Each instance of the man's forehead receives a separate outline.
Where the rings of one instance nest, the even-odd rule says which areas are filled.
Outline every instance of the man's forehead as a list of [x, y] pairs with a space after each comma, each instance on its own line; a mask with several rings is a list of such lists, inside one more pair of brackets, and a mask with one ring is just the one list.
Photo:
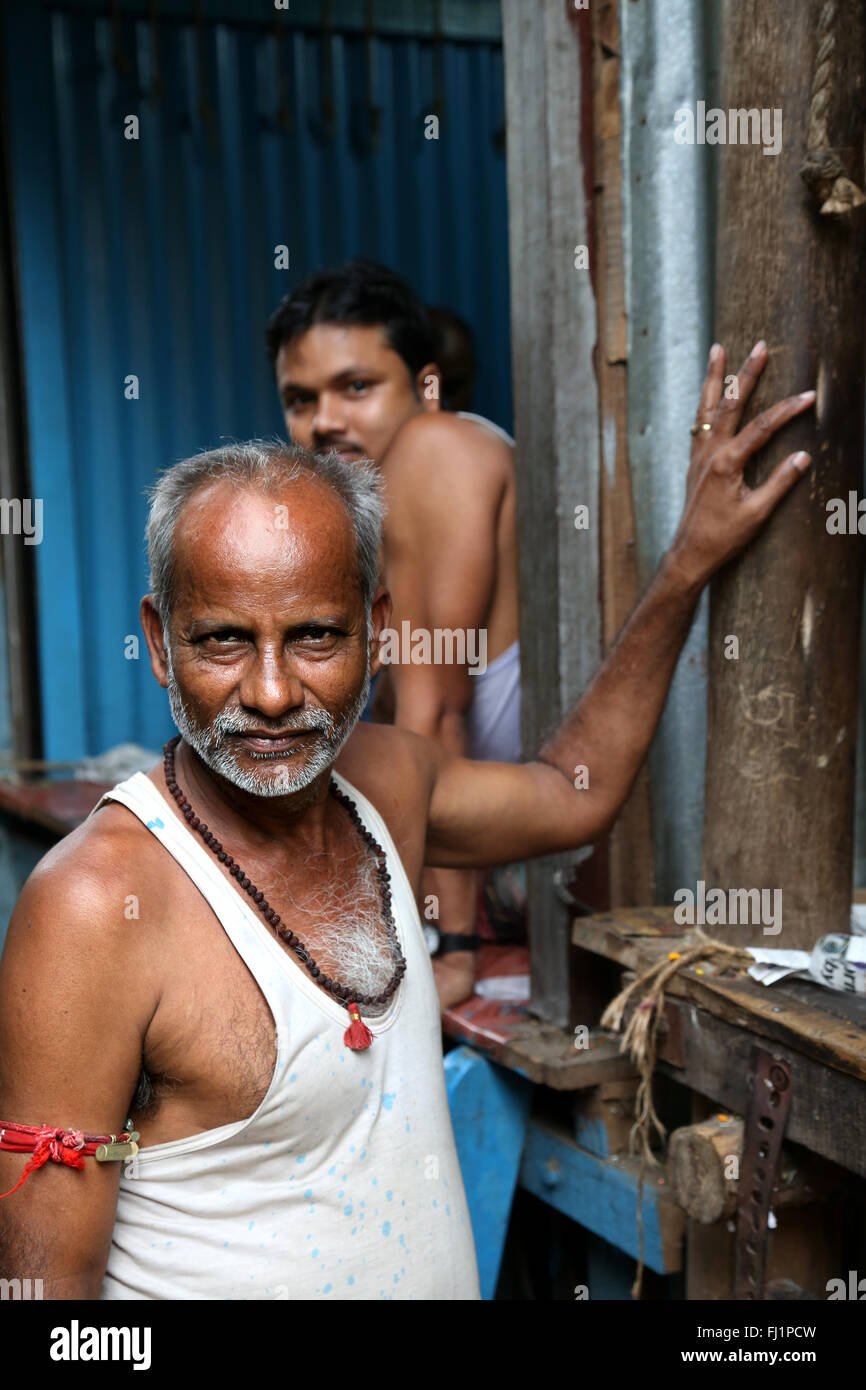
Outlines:
[[223, 479], [209, 484], [192, 498], [180, 516], [174, 537], [174, 558], [179, 572], [193, 570], [197, 582], [231, 582], [254, 589], [280, 578], [308, 589], [344, 585], [356, 578], [357, 558], [351, 521], [339, 498], [326, 485], [305, 477], [272, 492], [237, 488]]
[[387, 366], [406, 365], [391, 346], [385, 327], [381, 325], [344, 325], [323, 323], [314, 325], [281, 346], [277, 359], [277, 376], [281, 383], [314, 373], [332, 378], [366, 366]]

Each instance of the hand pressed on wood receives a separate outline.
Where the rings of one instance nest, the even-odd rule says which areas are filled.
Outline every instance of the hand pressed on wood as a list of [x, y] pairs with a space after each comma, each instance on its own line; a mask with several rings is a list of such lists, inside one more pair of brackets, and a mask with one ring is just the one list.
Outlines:
[[668, 558], [696, 585], [701, 586], [752, 539], [785, 494], [792, 488], [812, 461], [808, 453], [796, 452], [782, 460], [763, 484], [753, 489], [747, 486], [742, 475], [747, 462], [783, 424], [812, 406], [816, 395], [812, 390], [785, 399], [768, 408], [737, 433], [745, 407], [768, 358], [766, 343], [759, 342], [738, 372], [736, 393], [723, 395], [726, 355], [720, 344], [713, 347], [696, 417], [696, 426], [711, 425], [709, 430], [701, 428], [694, 434], [687, 477], [685, 506]]

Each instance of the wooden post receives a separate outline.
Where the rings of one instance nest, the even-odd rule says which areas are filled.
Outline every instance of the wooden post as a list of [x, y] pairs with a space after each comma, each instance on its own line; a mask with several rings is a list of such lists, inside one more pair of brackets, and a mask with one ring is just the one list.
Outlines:
[[[524, 0], [503, 0], [514, 382], [517, 453], [524, 751], [531, 757], [587, 685], [637, 597], [634, 516], [627, 456], [627, 373], [619, 145], [618, 32], [616, 0], [603, 0], [592, 12], [555, 0], [529, 6]], [[558, 869], [562, 882], [576, 881], [570, 856], [532, 862], [528, 870], [533, 1011], [558, 1026], [595, 1021], [578, 1000], [569, 958], [569, 911], [553, 880]], [[642, 776], [609, 839], [581, 871], [575, 892], [595, 909], [652, 899], [653, 875], [648, 788]], [[575, 509], [587, 509], [586, 525]]]
[[[781, 458], [799, 447], [810, 451], [814, 465], [747, 552], [718, 576], [712, 586], [709, 649], [710, 684], [703, 876], [708, 889], [781, 889], [782, 932], [766, 934], [761, 923], [720, 926], [715, 933], [732, 942], [807, 949], [825, 931], [848, 931], [852, 888], [853, 811], [863, 546], [859, 535], [829, 534], [827, 503], [862, 489], [864, 451], [864, 323], [866, 319], [866, 208], [857, 200], [864, 183], [864, 14], [861, 0], [801, 0], [797, 5], [768, 5], [761, 0], [724, 0], [722, 30], [722, 115], [735, 114], [763, 107], [766, 132], [781, 131], [781, 152], [766, 154], [762, 143], [727, 143], [713, 152], [720, 163], [717, 278], [717, 338], [727, 346], [731, 373], [760, 336], [766, 339], [770, 358], [747, 418], [781, 396], [816, 387], [817, 407], [776, 435], [747, 482], [761, 481]], [[809, 164], [811, 189], [800, 173]]]
[[[578, 246], [591, 246], [591, 95], [587, 14], [585, 43], [567, 18], [565, 3], [526, 4], [524, 0], [503, 0], [512, 336], [518, 497], [523, 741], [526, 756], [534, 755], [569, 703], [589, 682], [602, 655], [598, 583], [598, 403], [592, 352], [596, 336], [596, 306], [590, 273], [575, 266]], [[556, 894], [553, 877], [556, 868], [570, 878], [570, 866], [565, 856], [531, 862], [528, 869], [533, 1011], [562, 1028], [571, 1022], [569, 911]], [[582, 531], [574, 528], [575, 506], [589, 506], [591, 525]]]
[[[638, 599], [636, 523], [628, 455], [628, 353], [623, 242], [623, 201], [621, 152], [620, 73], [620, 38], [617, 0], [593, 0], [592, 13], [593, 130], [596, 235], [594, 239], [595, 283], [598, 302], [598, 348], [596, 360], [600, 409], [599, 448], [603, 465], [600, 471], [602, 631], [604, 654], [608, 652]], [[609, 837], [609, 903], [612, 908], [655, 902], [655, 888], [648, 773], [644, 767]]]

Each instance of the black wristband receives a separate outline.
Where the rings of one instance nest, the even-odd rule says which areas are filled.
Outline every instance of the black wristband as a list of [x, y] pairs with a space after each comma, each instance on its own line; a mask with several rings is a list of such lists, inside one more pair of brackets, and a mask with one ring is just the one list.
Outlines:
[[464, 935], [453, 933], [439, 933], [439, 944], [434, 957], [458, 951], [477, 951], [482, 943], [482, 939], [477, 935]]

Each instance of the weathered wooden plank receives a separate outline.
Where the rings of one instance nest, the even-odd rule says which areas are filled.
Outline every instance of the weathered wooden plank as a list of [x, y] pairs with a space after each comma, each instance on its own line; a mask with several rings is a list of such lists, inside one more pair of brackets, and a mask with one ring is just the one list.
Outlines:
[[[866, 1080], [866, 998], [831, 994], [820, 986], [804, 983], [794, 988], [780, 984], [767, 989], [744, 974], [713, 974], [713, 965], [698, 963], [672, 976], [665, 990], [668, 997], [690, 999], [709, 1012], [754, 1035], [778, 1041], [804, 1055], [861, 1080]], [[628, 934], [628, 919], [621, 913], [574, 919], [572, 942], [605, 955], [639, 974], [671, 952], [688, 948], [695, 939], [689, 934], [673, 937]], [[672, 908], [646, 910], [638, 924], [645, 932], [655, 918], [671, 922]], [[826, 995], [829, 1007], [822, 1007]]]
[[613, 1034], [591, 1029], [588, 1049], [576, 1049], [571, 1035], [541, 1024], [537, 1029], [503, 1046], [501, 1057], [502, 1063], [555, 1090], [574, 1091], [616, 1080], [633, 1078], [636, 1074], [631, 1060], [620, 1051], [618, 1040]]
[[[775, 1041], [770, 1050], [791, 1065], [793, 1077], [791, 1105], [785, 1135], [787, 1141], [796, 1143], [854, 1173], [866, 1177], [866, 1092], [862, 1081]], [[668, 1007], [678, 1014], [683, 1043], [680, 1058], [683, 1064], [676, 1067], [666, 1060], [666, 1040], [660, 1037], [658, 1066], [665, 1074], [711, 1098], [714, 1104], [734, 1113], [747, 1111], [750, 1100], [748, 1082], [754, 1035], [687, 1001], [671, 999]]]
[[447, 1036], [469, 1044], [490, 1059], [536, 1082], [560, 1091], [575, 1091], [636, 1076], [631, 1061], [621, 1053], [616, 1035], [602, 1029], [588, 1029], [587, 1047], [575, 1047], [575, 1036], [571, 1033], [530, 1017], [524, 1008], [475, 999], [443, 1014], [443, 1030]]

